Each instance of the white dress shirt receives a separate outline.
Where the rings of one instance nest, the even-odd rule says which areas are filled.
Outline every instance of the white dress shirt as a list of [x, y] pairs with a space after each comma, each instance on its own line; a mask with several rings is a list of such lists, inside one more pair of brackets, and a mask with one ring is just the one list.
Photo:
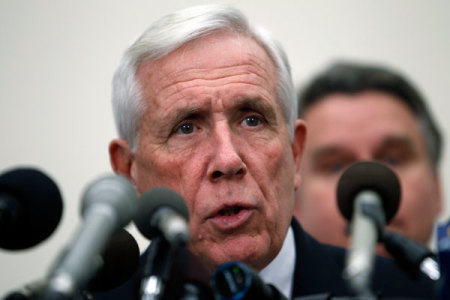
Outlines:
[[296, 253], [295, 248], [295, 244], [292, 227], [289, 227], [285, 240], [282, 247], [280, 251], [273, 261], [262, 270], [259, 273], [260, 276], [266, 284], [271, 284], [277, 288], [287, 299], [291, 299], [293, 278], [295, 266]]

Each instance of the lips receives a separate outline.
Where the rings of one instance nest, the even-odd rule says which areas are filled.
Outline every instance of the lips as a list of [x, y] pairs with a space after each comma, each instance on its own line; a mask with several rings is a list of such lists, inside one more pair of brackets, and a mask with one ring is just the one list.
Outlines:
[[240, 206], [233, 206], [229, 207], [226, 207], [222, 209], [218, 212], [218, 215], [223, 216], [232, 216], [237, 214], [244, 208]]
[[208, 219], [217, 229], [225, 231], [228, 230], [236, 229], [244, 225], [250, 219], [254, 212], [254, 208], [252, 207], [241, 205], [226, 205], [221, 207], [211, 214]]

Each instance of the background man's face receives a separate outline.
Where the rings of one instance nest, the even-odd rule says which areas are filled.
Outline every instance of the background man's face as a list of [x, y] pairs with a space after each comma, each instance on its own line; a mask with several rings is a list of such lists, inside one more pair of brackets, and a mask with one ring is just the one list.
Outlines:
[[[139, 133], [140, 140], [130, 168], [130, 176], [141, 193], [154, 186], [167, 186], [180, 193], [186, 201], [190, 212], [190, 226], [192, 237], [191, 249], [212, 269], [229, 260], [239, 260], [259, 269], [272, 260], [281, 247], [292, 216], [295, 186], [299, 183], [294, 161], [300, 150], [293, 152], [281, 107], [277, 101], [276, 74], [273, 63], [263, 49], [251, 39], [229, 34], [216, 34], [187, 44], [155, 63], [144, 63], [138, 71], [138, 78], [143, 88], [143, 95], [149, 106], [142, 120]], [[303, 140], [304, 128], [301, 122], [299, 134]]]
[[342, 94], [331, 94], [305, 111], [304, 118], [308, 126], [308, 135], [302, 162], [302, 184], [298, 192], [295, 213], [306, 229], [321, 241], [345, 247], [348, 245], [348, 238], [345, 233], [346, 222], [339, 212], [336, 200], [336, 189], [338, 180], [344, 169], [356, 160], [375, 160], [388, 164], [398, 176], [401, 184], [401, 204], [396, 216], [389, 225], [390, 229], [403, 232], [406, 236], [424, 244], [430, 239], [434, 221], [441, 209], [439, 186], [437, 176], [433, 171], [426, 151], [422, 131], [414, 116], [407, 106], [394, 96], [386, 93], [373, 91], [354, 95]]

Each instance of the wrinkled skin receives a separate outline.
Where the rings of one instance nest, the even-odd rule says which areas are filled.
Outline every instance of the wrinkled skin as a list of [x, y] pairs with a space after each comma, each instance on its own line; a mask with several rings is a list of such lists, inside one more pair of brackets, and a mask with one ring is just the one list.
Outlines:
[[294, 193], [300, 182], [298, 171], [306, 128], [302, 121], [295, 121], [295, 138], [291, 141], [281, 107], [277, 99], [276, 74], [274, 65], [264, 50], [251, 39], [238, 35], [221, 33], [208, 36], [185, 45], [156, 62], [143, 62], [137, 73], [147, 107], [139, 128], [139, 142], [135, 153], [131, 152], [128, 144], [122, 139], [113, 140], [110, 145], [111, 164], [116, 172], [128, 176], [136, 186], [139, 194], [154, 186], [168, 186], [183, 196], [189, 208], [191, 236], [190, 249], [199, 256], [210, 270], [227, 261], [239, 260], [259, 270], [265, 267], [279, 252], [291, 220], [294, 202]]

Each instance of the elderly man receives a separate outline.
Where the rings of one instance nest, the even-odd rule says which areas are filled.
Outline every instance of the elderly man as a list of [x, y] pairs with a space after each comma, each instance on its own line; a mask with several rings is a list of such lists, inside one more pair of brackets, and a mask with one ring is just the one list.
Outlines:
[[[126, 52], [114, 77], [113, 104], [120, 138], [112, 141], [109, 148], [111, 164], [116, 172], [128, 176], [140, 194], [155, 186], [166, 186], [176, 191], [184, 197], [189, 210], [191, 238], [189, 249], [210, 272], [227, 261], [240, 261], [257, 270], [266, 283], [274, 284], [287, 298], [331, 292], [337, 295], [345, 295], [349, 292], [341, 275], [344, 250], [319, 244], [304, 232], [292, 216], [294, 204], [294, 193], [300, 183], [298, 172], [306, 130], [303, 121], [297, 119], [296, 101], [288, 63], [282, 50], [266, 31], [251, 28], [242, 14], [233, 8], [212, 5], [186, 9], [164, 17], [152, 25]], [[383, 260], [374, 277], [373, 290], [384, 295], [412, 295], [424, 297], [433, 294], [432, 285], [421, 277], [414, 279], [408, 277], [391, 262]], [[120, 292], [132, 298], [138, 297], [137, 284], [131, 284]]]
[[[339, 177], [347, 166], [358, 160], [375, 160], [386, 164], [392, 168], [399, 178], [401, 186], [401, 202], [398, 212], [389, 225], [387, 229], [403, 233], [407, 237], [422, 244], [427, 244], [431, 237], [434, 224], [441, 210], [442, 203], [438, 167], [441, 150], [441, 135], [420, 94], [404, 77], [388, 69], [378, 66], [344, 62], [333, 65], [311, 80], [299, 96], [299, 116], [308, 123], [308, 141], [305, 148], [301, 172], [303, 180], [297, 195], [295, 214], [307, 231], [320, 241], [343, 247], [347, 247], [349, 237], [346, 233], [347, 222], [339, 212], [336, 199], [336, 188]], [[380, 244], [377, 250], [380, 255], [389, 255]]]

